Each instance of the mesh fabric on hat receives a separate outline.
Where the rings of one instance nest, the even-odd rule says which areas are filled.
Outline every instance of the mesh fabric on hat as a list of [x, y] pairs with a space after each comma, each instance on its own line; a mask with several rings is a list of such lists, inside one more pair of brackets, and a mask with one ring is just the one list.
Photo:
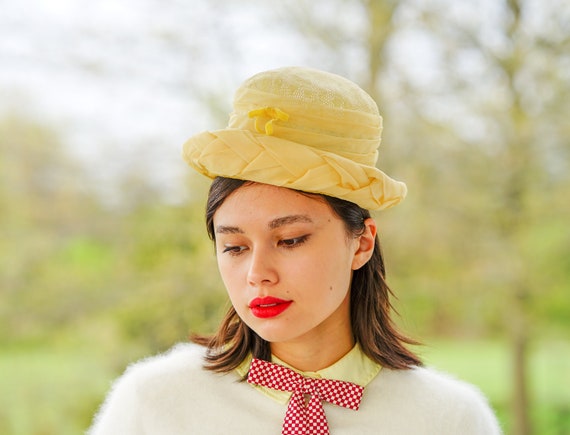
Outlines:
[[233, 111], [227, 128], [220, 130], [198, 134], [184, 143], [184, 156], [189, 165], [208, 177], [221, 176], [248, 180], [315, 193], [320, 193], [350, 201], [370, 210], [387, 208], [400, 202], [406, 195], [405, 184], [392, 179], [375, 167], [381, 135], [382, 121], [375, 103], [368, 94], [348, 80], [333, 74], [301, 67], [290, 67], [260, 73], [247, 80], [236, 92]]

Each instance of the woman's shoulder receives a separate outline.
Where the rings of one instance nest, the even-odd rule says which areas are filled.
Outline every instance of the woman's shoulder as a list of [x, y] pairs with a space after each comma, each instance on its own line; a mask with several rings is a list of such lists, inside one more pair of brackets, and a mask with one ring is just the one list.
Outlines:
[[389, 388], [393, 394], [399, 394], [403, 397], [414, 398], [430, 397], [430, 401], [440, 401], [449, 403], [449, 401], [460, 402], [481, 402], [486, 404], [487, 400], [480, 390], [473, 385], [441, 371], [428, 367], [414, 367], [408, 370], [392, 370], [384, 368], [381, 371], [380, 381], [384, 388]]
[[158, 391], [173, 389], [178, 390], [182, 383], [186, 382], [191, 383], [193, 388], [188, 391], [196, 391], [201, 385], [210, 384], [219, 384], [223, 375], [204, 369], [206, 347], [191, 343], [180, 343], [163, 353], [142, 359], [129, 365], [123, 374], [116, 382], [115, 388], [128, 387], [136, 388], [139, 394], [143, 396], [150, 391], [152, 396]]
[[166, 352], [144, 358], [129, 365], [122, 377], [137, 377], [141, 378], [158, 376], [160, 377], [175, 374], [180, 371], [191, 371], [200, 370], [204, 362], [205, 348], [196, 344], [190, 343], [179, 343]]
[[128, 434], [141, 432], [139, 426], [144, 418], [152, 420], [151, 415], [159, 414], [170, 415], [182, 405], [191, 407], [196, 405], [203, 399], [203, 392], [222, 389], [229, 382], [233, 381], [238, 375], [226, 377], [211, 372], [203, 368], [205, 348], [195, 344], [186, 343], [177, 345], [165, 353], [145, 358], [128, 366], [124, 373], [116, 380], [95, 418], [94, 423], [89, 432], [91, 434], [122, 433]]
[[383, 406], [387, 406], [397, 413], [403, 412], [427, 422], [437, 424], [445, 422], [445, 428], [470, 428], [466, 433], [482, 433], [497, 434], [501, 433], [500, 427], [487, 399], [481, 391], [475, 386], [436, 369], [425, 367], [415, 367], [408, 370], [394, 370], [383, 368], [371, 386], [375, 396], [381, 401]]

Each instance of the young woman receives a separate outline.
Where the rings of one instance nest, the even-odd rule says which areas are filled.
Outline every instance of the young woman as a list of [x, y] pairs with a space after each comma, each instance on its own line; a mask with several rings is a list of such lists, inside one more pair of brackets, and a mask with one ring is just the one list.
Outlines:
[[397, 331], [391, 319], [390, 290], [385, 281], [385, 271], [375, 223], [368, 212], [393, 206], [405, 197], [407, 187], [375, 168], [382, 126], [376, 104], [361, 88], [340, 76], [307, 68], [290, 67], [260, 73], [247, 80], [237, 91], [228, 128], [196, 135], [184, 145], [184, 157], [191, 167], [212, 178], [206, 214], [208, 232], [215, 244], [218, 266], [232, 305], [215, 336], [194, 338], [192, 343], [178, 345], [168, 353], [135, 364], [117, 381], [90, 429], [90, 434], [385, 434], [458, 434], [487, 435], [500, 433], [500, 428], [484, 397], [472, 386], [422, 366], [420, 359], [405, 346], [414, 342]]

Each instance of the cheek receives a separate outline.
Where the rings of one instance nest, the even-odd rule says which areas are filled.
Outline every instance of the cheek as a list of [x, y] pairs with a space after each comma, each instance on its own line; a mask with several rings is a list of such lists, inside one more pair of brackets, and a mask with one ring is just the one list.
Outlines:
[[225, 287], [226, 287], [227, 292], [231, 294], [234, 288], [238, 273], [234, 265], [231, 264], [223, 259], [218, 258], [217, 264], [220, 275]]
[[240, 308], [243, 307], [245, 294], [242, 290], [237, 281], [237, 278], [233, 272], [229, 272], [228, 269], [224, 269], [220, 268], [220, 272], [221, 278], [225, 288], [227, 294], [232, 305], [236, 310], [242, 318], [242, 314]]
[[309, 273], [316, 275], [321, 282], [325, 284], [328, 291], [333, 292], [342, 292], [343, 294], [349, 289], [352, 275], [351, 260], [347, 255], [332, 255], [322, 259], [322, 262], [309, 270]]

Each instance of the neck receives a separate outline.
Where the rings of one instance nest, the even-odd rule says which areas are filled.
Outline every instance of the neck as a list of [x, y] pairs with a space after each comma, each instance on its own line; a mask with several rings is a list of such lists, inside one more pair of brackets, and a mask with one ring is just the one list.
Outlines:
[[342, 344], [337, 341], [328, 349], [324, 347], [306, 346], [300, 346], [293, 343], [286, 343], [280, 344], [272, 343], [271, 348], [272, 354], [289, 365], [301, 371], [308, 372], [314, 372], [330, 366], [339, 360], [349, 352], [354, 346], [354, 340], [350, 340]]
[[300, 371], [318, 371], [330, 366], [347, 354], [354, 347], [355, 342], [350, 325], [349, 315], [347, 314], [333, 323], [333, 328], [330, 324], [321, 328], [317, 328], [306, 335], [286, 342], [274, 342], [270, 343], [271, 353], [284, 362]]

